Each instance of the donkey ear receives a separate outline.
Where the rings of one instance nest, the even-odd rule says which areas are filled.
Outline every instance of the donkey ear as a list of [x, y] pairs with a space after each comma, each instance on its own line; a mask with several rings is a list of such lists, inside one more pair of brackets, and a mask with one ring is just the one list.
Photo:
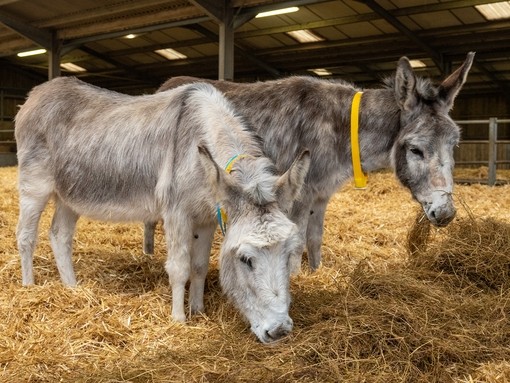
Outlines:
[[278, 180], [276, 186], [276, 193], [279, 206], [282, 210], [287, 211], [292, 207], [292, 203], [299, 197], [310, 165], [310, 152], [306, 148], [297, 158], [290, 167]]
[[417, 104], [417, 95], [415, 90], [416, 84], [416, 78], [409, 61], [407, 57], [402, 57], [399, 61], [397, 67], [395, 81], [395, 94], [396, 100], [401, 110], [410, 110]]
[[448, 110], [452, 108], [455, 99], [461, 88], [466, 81], [467, 75], [472, 65], [475, 56], [475, 52], [469, 52], [463, 64], [454, 72], [444, 80], [440, 86], [440, 93], [439, 93], [444, 100], [447, 106]]
[[218, 166], [207, 147], [201, 143], [198, 147], [199, 158], [210, 186], [217, 201], [223, 201], [229, 199], [234, 191], [234, 182], [230, 177], [226, 177], [225, 171]]

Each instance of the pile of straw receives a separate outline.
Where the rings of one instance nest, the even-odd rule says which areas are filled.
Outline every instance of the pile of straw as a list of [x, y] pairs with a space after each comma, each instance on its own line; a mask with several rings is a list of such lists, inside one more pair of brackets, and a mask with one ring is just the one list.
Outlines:
[[222, 237], [216, 236], [205, 294], [206, 314], [192, 318], [184, 325], [170, 321], [171, 294], [164, 268], [166, 253], [162, 231], [157, 231], [155, 256], [144, 256], [141, 250], [142, 224], [109, 224], [80, 219], [74, 245], [74, 261], [79, 283], [76, 289], [65, 288], [60, 283], [47, 238], [52, 206], [45, 211], [40, 227], [40, 240], [35, 257], [36, 287], [21, 287], [19, 260], [15, 244], [15, 231], [18, 209], [15, 168], [2, 168], [0, 176], [0, 382], [339, 382], [505, 382], [510, 380], [510, 317], [509, 261], [510, 186], [458, 185], [455, 192], [459, 214], [450, 226], [444, 229], [433, 228], [416, 218], [416, 203], [388, 172], [371, 175], [366, 191], [356, 191], [348, 184], [331, 201], [327, 214], [321, 267], [316, 273], [309, 273], [304, 260], [303, 272], [291, 280], [293, 301], [291, 311], [295, 326], [291, 335], [273, 346], [260, 345], [236, 310], [226, 300], [219, 287], [217, 252]]

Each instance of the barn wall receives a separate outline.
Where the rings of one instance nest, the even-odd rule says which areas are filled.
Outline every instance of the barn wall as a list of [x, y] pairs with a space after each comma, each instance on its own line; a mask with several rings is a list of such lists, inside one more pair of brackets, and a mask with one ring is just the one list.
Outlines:
[[31, 88], [45, 79], [35, 77], [31, 74], [19, 68], [14, 68], [9, 65], [0, 65], [0, 166], [8, 166], [16, 164], [16, 147], [13, 134], [14, 125], [13, 120], [18, 110], [18, 106], [24, 102], [27, 93]]
[[[455, 120], [471, 120], [488, 119], [495, 116], [498, 120], [506, 119], [510, 119], [510, 100], [508, 96], [500, 95], [462, 96], [462, 92], [455, 104], [451, 114]], [[458, 163], [462, 162], [487, 161], [489, 148], [487, 144], [473, 144], [463, 143], [455, 152], [455, 159]], [[488, 124], [477, 124], [475, 125], [462, 125], [462, 139], [467, 142], [470, 140], [488, 140]], [[497, 147], [497, 161], [510, 161], [510, 144], [499, 144]], [[510, 123], [498, 123], [498, 140], [510, 140]], [[510, 169], [510, 164], [498, 164], [497, 169]], [[473, 164], [471, 165], [461, 165], [468, 167], [478, 167], [482, 164]]]

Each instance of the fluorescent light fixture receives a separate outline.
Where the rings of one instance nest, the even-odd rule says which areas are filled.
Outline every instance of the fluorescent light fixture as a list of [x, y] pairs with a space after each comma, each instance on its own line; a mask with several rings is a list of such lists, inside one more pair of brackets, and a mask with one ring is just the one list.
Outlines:
[[187, 58], [187, 56], [173, 49], [169, 48], [165, 49], [155, 50], [155, 52], [169, 60], [174, 60], [183, 59]]
[[36, 49], [36, 50], [21, 52], [20, 52], [16, 55], [19, 57], [25, 57], [29, 56], [42, 54], [47, 52], [46, 49]]
[[282, 14], [290, 13], [298, 11], [300, 9], [297, 7], [290, 7], [288, 8], [284, 8], [270, 11], [258, 13], [255, 17], [255, 18], [259, 18], [277, 15]]
[[305, 43], [322, 41], [325, 39], [311, 31], [306, 29], [302, 30], [298, 30], [286, 32], [289, 35], [301, 43]]
[[488, 20], [496, 20], [501, 19], [510, 18], [510, 1], [499, 2], [490, 4], [476, 5], [475, 8]]
[[125, 35], [124, 38], [129, 39], [133, 39], [137, 37], [139, 35], [133, 34], [127, 34], [129, 35]]
[[68, 71], [73, 72], [86, 72], [86, 69], [78, 65], [68, 62], [70, 63], [64, 63], [60, 64], [60, 67]]
[[427, 66], [423, 61], [419, 60], [410, 60], [410, 64], [412, 68], [423, 68]]
[[319, 76], [327, 76], [332, 75], [332, 72], [331, 72], [326, 69], [322, 68], [319, 68], [315, 69], [310, 69], [308, 70], [314, 73]]

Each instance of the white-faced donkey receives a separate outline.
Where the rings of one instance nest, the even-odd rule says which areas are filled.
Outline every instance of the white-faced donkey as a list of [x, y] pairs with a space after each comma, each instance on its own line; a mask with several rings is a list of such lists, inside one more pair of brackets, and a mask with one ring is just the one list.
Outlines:
[[[306, 243], [309, 265], [314, 271], [321, 262], [321, 248], [325, 209], [330, 198], [344, 182], [353, 177], [353, 165], [350, 126], [353, 96], [362, 90], [343, 81], [297, 76], [272, 81], [249, 83], [236, 83], [224, 81], [208, 81], [223, 92], [236, 108], [252, 125], [264, 141], [264, 151], [281, 171], [291, 164], [300, 147], [307, 147], [311, 153], [311, 162], [302, 197], [294, 206], [290, 216], [300, 229], [301, 246], [291, 267], [294, 271], [300, 268], [302, 250]], [[412, 70], [409, 60], [404, 57], [399, 60], [395, 75], [385, 81], [385, 88], [363, 90], [359, 111], [359, 148], [362, 170], [366, 173], [385, 168], [392, 168], [403, 185], [410, 189], [413, 196], [421, 205], [431, 224], [444, 227], [452, 220], [456, 211], [452, 200], [453, 182], [453, 150], [460, 138], [459, 129], [449, 115], [455, 99], [465, 81], [475, 56], [471, 51], [461, 66], [440, 84], [435, 84], [429, 79], [417, 77]], [[188, 77], [176, 77], [170, 79], [160, 87], [161, 91], [180, 85], [204, 80]], [[152, 249], [154, 224], [147, 223], [144, 246], [149, 253]]]
[[[52, 197], [56, 203], [49, 236], [62, 283], [72, 286], [77, 285], [72, 263], [72, 239], [79, 216], [112, 221], [152, 221], [163, 220], [168, 252], [166, 267], [172, 289], [172, 318], [185, 322], [184, 298], [186, 282], [190, 280], [189, 302], [191, 313], [203, 311], [203, 293], [213, 235], [215, 231], [217, 210], [224, 210], [229, 220], [220, 254], [220, 273], [222, 289], [250, 322], [252, 330], [262, 342], [271, 342], [288, 334], [294, 326], [288, 313], [290, 303], [289, 280], [289, 257], [299, 242], [297, 227], [285, 214], [299, 194], [309, 166], [309, 153], [304, 149], [285, 173], [279, 176], [271, 160], [263, 156], [260, 140], [234, 111], [230, 103], [210, 84], [192, 84], [152, 95], [128, 96], [89, 85], [74, 78], [62, 77], [34, 87], [15, 119], [18, 150], [20, 209], [17, 238], [21, 260], [23, 285], [34, 284], [33, 256], [41, 213]], [[229, 161], [229, 175], [223, 168]]]

